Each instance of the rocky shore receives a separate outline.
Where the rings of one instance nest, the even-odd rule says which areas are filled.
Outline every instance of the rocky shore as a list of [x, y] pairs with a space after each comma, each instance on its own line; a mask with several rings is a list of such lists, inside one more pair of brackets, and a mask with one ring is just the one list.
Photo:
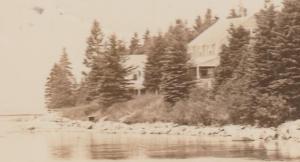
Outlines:
[[155, 134], [174, 135], [197, 136], [211, 136], [222, 137], [230, 139], [234, 141], [253, 141], [262, 140], [266, 141], [275, 140], [290, 140], [300, 142], [300, 120], [288, 122], [285, 123], [276, 128], [261, 128], [249, 126], [232, 125], [228, 125], [220, 127], [206, 126], [194, 126], [180, 125], [172, 123], [164, 123], [160, 122], [156, 123], [147, 123], [127, 124], [118, 122], [104, 121], [92, 122], [86, 121], [72, 120], [65, 118], [50, 116], [43, 116], [32, 120], [23, 122], [19, 126], [22, 130], [31, 131], [56, 131], [60, 130], [65, 131], [84, 131], [82, 130], [95, 131], [100, 133], [119, 134]]

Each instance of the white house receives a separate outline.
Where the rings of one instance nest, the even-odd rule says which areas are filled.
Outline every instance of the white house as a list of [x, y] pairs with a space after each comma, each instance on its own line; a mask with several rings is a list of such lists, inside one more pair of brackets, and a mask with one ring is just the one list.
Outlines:
[[125, 66], [128, 67], [132, 67], [134, 68], [130, 74], [129, 75], [127, 79], [129, 79], [131, 82], [130, 88], [132, 88], [132, 90], [135, 94], [140, 95], [144, 90], [143, 81], [144, 83], [144, 77], [145, 65], [147, 60], [147, 56], [145, 55], [128, 55], [125, 62]]
[[193, 66], [193, 73], [198, 85], [203, 87], [212, 88], [213, 76], [215, 67], [219, 65], [220, 57], [219, 59], [219, 54], [221, 50], [222, 45], [228, 43], [228, 39], [229, 35], [228, 30], [232, 24], [236, 27], [241, 26], [253, 32], [256, 26], [255, 16], [251, 16], [249, 17], [244, 17], [229, 19], [220, 19], [214, 24], [209, 28], [188, 44], [188, 52], [190, 56], [190, 61]]
[[[219, 65], [220, 60], [219, 55], [222, 45], [228, 43], [228, 39], [229, 35], [228, 30], [231, 24], [235, 26], [235, 27], [242, 26], [249, 30], [253, 33], [256, 26], [255, 16], [249, 17], [243, 17], [231, 19], [220, 19], [208, 29], [202, 33], [188, 44], [188, 53], [190, 56], [190, 62], [193, 66], [192, 70], [192, 74], [196, 80], [198, 85], [202, 87], [210, 88], [212, 87], [213, 77], [215, 67]], [[128, 55], [125, 65], [127, 67], [131, 66], [135, 68], [132, 72], [128, 77], [131, 81], [132, 84], [130, 86], [135, 94], [139, 95], [143, 92], [145, 88], [143, 84], [145, 75], [145, 66], [147, 59], [147, 55]]]

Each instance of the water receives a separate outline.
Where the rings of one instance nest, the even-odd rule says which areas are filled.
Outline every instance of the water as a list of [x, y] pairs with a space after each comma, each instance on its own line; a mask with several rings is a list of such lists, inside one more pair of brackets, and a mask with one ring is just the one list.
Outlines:
[[68, 161], [97, 161], [101, 160], [105, 161], [110, 160], [128, 160], [139, 159], [136, 161], [143, 161], [143, 159], [162, 160], [182, 159], [183, 160], [213, 157], [223, 159], [228, 158], [247, 159], [251, 159], [263, 161], [266, 160], [273, 161], [277, 160], [292, 161], [300, 161], [300, 143], [290, 142], [271, 142], [267, 143], [261, 142], [234, 142], [228, 139], [221, 138], [205, 137], [181, 136], [155, 135], [119, 135], [115, 134], [111, 135], [98, 133], [94, 131], [89, 131], [81, 132], [77, 131], [69, 132], [27, 132], [12, 131], [4, 133], [0, 133], [0, 161], [17, 162], [27, 162]]

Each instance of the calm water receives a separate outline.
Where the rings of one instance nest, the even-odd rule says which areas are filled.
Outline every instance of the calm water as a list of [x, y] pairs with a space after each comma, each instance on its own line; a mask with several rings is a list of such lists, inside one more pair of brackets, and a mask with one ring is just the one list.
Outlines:
[[230, 140], [213, 138], [176, 136], [158, 135], [106, 135], [94, 132], [48, 132], [24, 133], [12, 131], [8, 133], [0, 133], [0, 161], [10, 162], [37, 162], [63, 160], [76, 161], [105, 160], [144, 159], [189, 159], [207, 157], [229, 158], [234, 158], [266, 160], [283, 160], [288, 161], [293, 160], [300, 161], [300, 143], [285, 142], [281, 143], [275, 142], [268, 143], [254, 142], [234, 142]]

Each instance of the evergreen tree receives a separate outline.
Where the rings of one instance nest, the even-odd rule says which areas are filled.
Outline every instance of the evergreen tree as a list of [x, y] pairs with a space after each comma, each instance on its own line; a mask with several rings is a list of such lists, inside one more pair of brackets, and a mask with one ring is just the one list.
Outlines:
[[103, 37], [104, 37], [101, 29], [100, 26], [99, 22], [95, 20], [93, 23], [92, 30], [91, 28], [91, 33], [87, 40], [87, 47], [85, 55], [85, 58], [83, 63], [85, 64], [87, 68], [92, 68], [96, 61], [95, 61], [99, 55], [101, 55], [102, 50], [103, 52]]
[[249, 88], [254, 88], [261, 93], [266, 93], [271, 94], [272, 92], [271, 86], [271, 82], [275, 79], [276, 75], [275, 67], [280, 63], [273, 57], [272, 53], [275, 49], [276, 44], [275, 41], [276, 34], [275, 34], [274, 30], [276, 26], [277, 14], [273, 5], [265, 9], [260, 11], [256, 16], [256, 22], [257, 26], [254, 45], [253, 50], [253, 61], [256, 66], [252, 66], [251, 84]]
[[161, 61], [162, 61], [163, 56], [165, 53], [167, 44], [164, 38], [160, 33], [157, 37], [154, 37], [153, 42], [153, 43], [149, 49], [148, 57], [147, 58], [147, 62], [145, 68], [145, 75], [144, 86], [146, 87], [147, 91], [158, 93], [161, 84], [162, 72], [162, 67], [163, 65]]
[[203, 30], [203, 24], [201, 16], [198, 16], [195, 20], [195, 25], [193, 26], [194, 30], [197, 34], [200, 34]]
[[56, 106], [52, 103], [54, 103], [54, 98], [56, 85], [54, 84], [57, 82], [59, 75], [58, 77], [59, 71], [60, 70], [58, 65], [56, 64], [55, 63], [50, 72], [50, 73], [49, 77], [47, 79], [45, 87], [46, 87], [45, 90], [45, 99], [47, 108], [53, 108]]
[[100, 81], [102, 74], [102, 66], [104, 65], [103, 58], [103, 36], [99, 23], [100, 22], [94, 21], [91, 31], [91, 35], [88, 38], [87, 43], [87, 47], [84, 62], [89, 71], [84, 73], [86, 78], [86, 83], [87, 93], [86, 100], [89, 101], [95, 100], [99, 95], [99, 89], [98, 89]]
[[151, 41], [150, 31], [148, 30], [147, 29], [143, 37], [144, 43], [144, 45], [149, 43], [150, 39]]
[[231, 9], [230, 11], [230, 15], [226, 18], [232, 19], [230, 18], [237, 18], [242, 16], [238, 14], [237, 14], [235, 9]]
[[152, 39], [150, 33], [149, 29], [148, 31], [147, 29], [145, 33], [143, 36], [143, 42], [144, 40], [143, 45], [141, 48], [141, 52], [142, 54], [146, 54], [149, 53], [150, 48], [152, 44]]
[[181, 20], [177, 20], [175, 27], [170, 27], [170, 31], [168, 31], [166, 40], [168, 43], [165, 54], [162, 60], [163, 65], [161, 90], [162, 90], [164, 96], [164, 100], [171, 106], [180, 100], [184, 100], [184, 99], [188, 98], [192, 82], [192, 78], [188, 73], [189, 67], [188, 63], [189, 57], [188, 59], [186, 44], [187, 40], [185, 30], [185, 25]]
[[129, 50], [130, 54], [140, 54], [139, 51], [140, 53], [141, 44], [140, 46], [140, 41], [137, 33], [134, 33], [133, 37], [131, 38], [130, 47], [129, 45]]
[[69, 107], [74, 106], [75, 101], [74, 100], [74, 88], [75, 80], [72, 73], [71, 72], [71, 63], [70, 63], [66, 52], [64, 48], [59, 64], [55, 64], [51, 70], [50, 75], [47, 79], [46, 85], [46, 89], [45, 93], [47, 107], [51, 109], [56, 108]]
[[66, 48], [63, 48], [62, 55], [60, 59], [59, 64], [62, 69], [63, 71], [64, 69], [64, 74], [65, 72], [67, 76], [69, 81], [72, 83], [72, 86], [73, 88], [76, 83], [76, 81], [73, 74], [72, 75], [72, 71], [71, 62], [69, 60], [68, 55], [66, 51]]
[[109, 42], [108, 46], [106, 50], [104, 59], [106, 63], [104, 67], [103, 68], [103, 74], [100, 85], [98, 83], [100, 92], [99, 103], [105, 107], [108, 107], [115, 103], [119, 102], [123, 102], [128, 100], [132, 98], [128, 90], [128, 86], [130, 83], [128, 79], [126, 78], [130, 72], [132, 68], [130, 67], [124, 67], [125, 59], [120, 53], [121, 52], [120, 47], [119, 41], [117, 39], [115, 35], [112, 35], [109, 40]]
[[211, 9], [207, 9], [207, 10], [204, 21], [203, 21], [201, 16], [198, 16], [195, 20], [194, 27], [193, 25], [193, 30], [191, 31], [191, 35], [189, 41], [193, 40], [194, 39], [200, 34], [206, 30], [215, 23], [218, 19], [217, 17], [213, 18], [212, 12]]
[[[278, 22], [276, 29], [276, 49], [273, 53], [274, 57], [281, 63], [276, 68], [276, 80], [272, 84], [273, 92], [278, 92], [276, 93], [283, 95], [287, 99], [289, 104], [293, 107], [297, 109], [299, 114], [300, 110], [300, 0], [284, 0], [283, 5], [283, 9], [279, 15]], [[296, 115], [299, 117], [300, 115]]]
[[213, 19], [212, 10], [211, 9], [207, 9], [205, 16], [205, 22], [204, 22], [206, 26], [210, 26], [214, 21]]
[[245, 29], [244, 27], [240, 26], [236, 29], [232, 24], [228, 32], [230, 33], [229, 41], [228, 45], [223, 45], [222, 49], [220, 53], [220, 64], [217, 68], [215, 72], [215, 84], [214, 88], [216, 92], [221, 86], [226, 84], [226, 82], [235, 77], [235, 73], [237, 69], [240, 65], [239, 65], [242, 58], [243, 58], [243, 54], [245, 54], [245, 48], [249, 45], [250, 39], [250, 32]]
[[77, 83], [74, 94], [75, 101], [75, 105], [84, 105], [89, 103], [88, 99], [87, 101], [88, 91], [86, 78], [83, 78], [80, 82], [78, 85]]

